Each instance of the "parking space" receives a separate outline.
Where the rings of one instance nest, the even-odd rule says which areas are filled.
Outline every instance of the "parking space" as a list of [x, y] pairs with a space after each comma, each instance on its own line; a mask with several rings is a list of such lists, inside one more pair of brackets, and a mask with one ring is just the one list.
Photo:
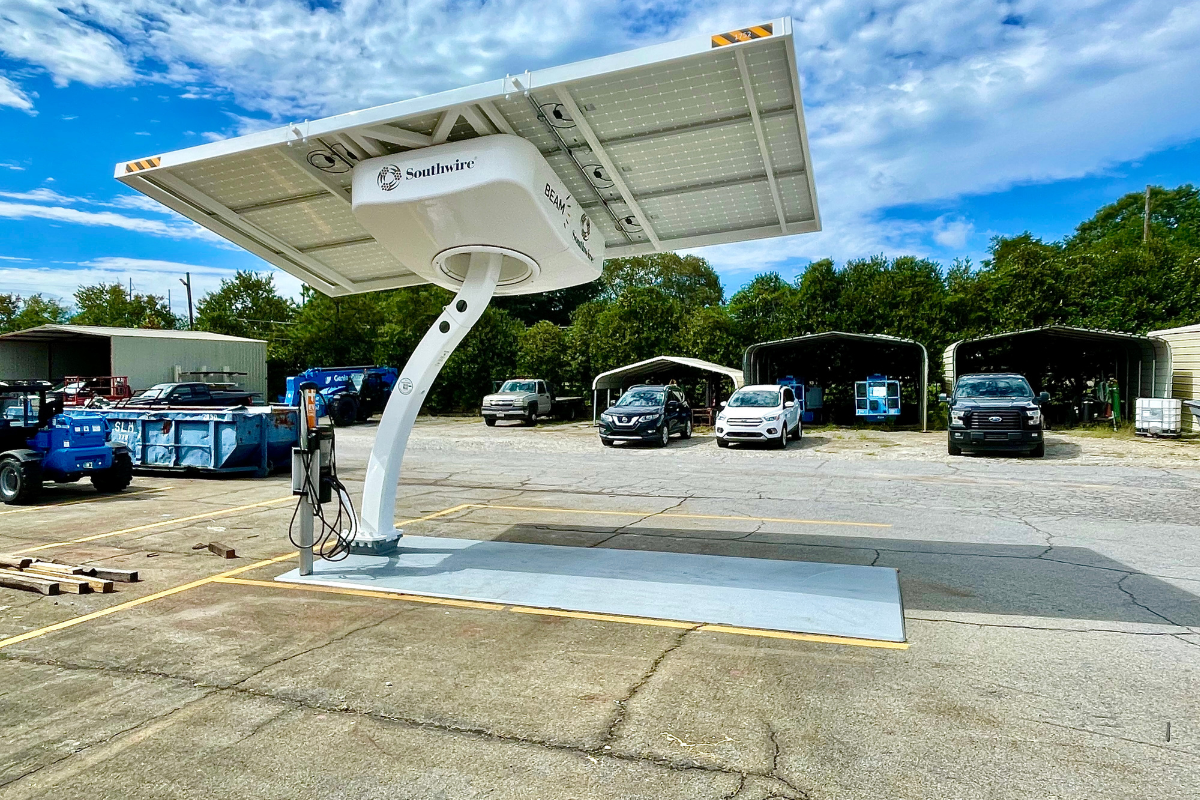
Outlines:
[[[287, 477], [224, 481], [140, 475], [126, 494], [99, 499], [86, 488], [49, 489], [42, 507], [0, 507], [0, 553], [34, 552], [74, 563], [101, 561], [141, 572], [143, 580], [108, 594], [40, 596], [0, 588], [0, 726], [0, 797], [387, 797], [1005, 798], [1046, 797], [1195, 797], [1200, 788], [1200, 509], [1194, 488], [1200, 470], [1192, 442], [1134, 442], [1052, 434], [1046, 460], [945, 457], [943, 434], [816, 431], [781, 452], [717, 447], [704, 435], [663, 448], [601, 448], [593, 429], [574, 425], [487, 429], [475, 419], [422, 419], [411, 438], [397, 507], [409, 533], [430, 536], [885, 566], [899, 568], [906, 611], [908, 649], [853, 646], [801, 636], [767, 636], [703, 626], [280, 584], [272, 578], [296, 566], [286, 533], [293, 507]], [[342, 478], [358, 492], [374, 426], [338, 431]], [[235, 548], [240, 558], [225, 560], [193, 546], [216, 541]]]

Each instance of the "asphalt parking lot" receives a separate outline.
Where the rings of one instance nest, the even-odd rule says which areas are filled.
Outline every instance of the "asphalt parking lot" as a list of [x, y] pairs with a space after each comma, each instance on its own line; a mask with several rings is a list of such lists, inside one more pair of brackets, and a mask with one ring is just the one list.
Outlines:
[[[943, 433], [814, 432], [784, 451], [719, 449], [703, 435], [667, 448], [602, 448], [592, 430], [580, 425], [488, 429], [475, 419], [421, 419], [410, 442], [397, 508], [409, 531], [425, 535], [892, 566], [901, 573], [909, 648], [894, 649], [704, 631], [695, 626], [624, 622], [445, 601], [421, 601], [291, 587], [270, 581], [296, 564], [285, 535], [293, 505], [286, 474], [258, 481], [139, 476], [124, 495], [98, 499], [86, 485], [50, 489], [41, 507], [0, 507], [0, 552], [46, 554], [71, 563], [98, 561], [140, 571], [144, 580], [109, 594], [42, 596], [0, 588], [0, 798], [317, 797], [360, 798], [1195, 798], [1200, 791], [1200, 443], [1114, 440], [1050, 433], [1047, 458], [947, 458]], [[374, 429], [369, 425], [338, 432], [342, 477], [357, 491]], [[236, 548], [239, 559], [224, 560], [192, 546], [214, 540]]]

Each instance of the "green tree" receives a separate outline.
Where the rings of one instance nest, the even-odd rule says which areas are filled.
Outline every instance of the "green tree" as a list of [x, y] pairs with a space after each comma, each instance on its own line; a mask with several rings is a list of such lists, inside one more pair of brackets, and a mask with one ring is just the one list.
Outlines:
[[606, 260], [601, 281], [603, 285], [602, 298], [614, 301], [627, 290], [634, 288], [656, 288], [685, 308], [720, 305], [723, 301], [723, 291], [719, 277], [706, 260], [693, 255], [682, 256], [672, 252]]
[[741, 366], [743, 346], [735, 336], [733, 320], [726, 308], [722, 306], [712, 306], [692, 309], [685, 318], [680, 333], [680, 354], [724, 365], [736, 367]]
[[840, 314], [840, 297], [842, 289], [842, 279], [835, 267], [832, 259], [823, 259], [811, 263], [797, 280], [795, 301], [798, 311], [797, 321], [799, 329], [796, 333], [811, 333], [836, 330], [842, 325]]
[[296, 368], [349, 366], [371, 364], [374, 357], [379, 330], [385, 321], [383, 306], [386, 299], [385, 293], [368, 293], [332, 298], [306, 287], [303, 292], [303, 304], [295, 316], [289, 332], [288, 360]]
[[24, 298], [16, 294], [0, 294], [0, 333], [22, 330], [46, 324], [61, 324], [68, 320], [68, 311], [60, 304], [39, 294], [34, 294]]
[[680, 346], [679, 336], [685, 313], [681, 303], [661, 289], [654, 287], [628, 287], [598, 315], [591, 353], [591, 367], [597, 372], [660, 355], [677, 353]]
[[799, 317], [799, 293], [796, 288], [782, 279], [776, 272], [757, 275], [730, 299], [728, 309], [734, 323], [734, 328], [737, 339], [744, 344], [781, 339], [804, 333]]
[[200, 330], [235, 336], [270, 340], [277, 333], [281, 323], [291, 323], [298, 308], [293, 301], [280, 297], [276, 290], [273, 274], [239, 270], [233, 278], [223, 279], [218, 289], [205, 295], [199, 300], [196, 310], [196, 327]]
[[542, 378], [551, 382], [556, 386], [561, 386], [570, 376], [571, 359], [567, 333], [560, 327], [551, 322], [543, 320], [524, 330], [520, 338], [516, 369], [523, 376]]
[[77, 310], [70, 320], [74, 324], [136, 328], [174, 329], [179, 327], [179, 321], [168, 309], [163, 297], [155, 295], [130, 293], [119, 283], [100, 284], [82, 287], [76, 291], [74, 297]]

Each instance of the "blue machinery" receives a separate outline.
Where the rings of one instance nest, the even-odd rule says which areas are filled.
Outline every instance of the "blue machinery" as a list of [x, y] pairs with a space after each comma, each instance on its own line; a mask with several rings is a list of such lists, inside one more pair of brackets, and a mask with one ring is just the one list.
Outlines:
[[777, 381], [777, 385], [791, 387], [794, 395], [801, 404], [802, 410], [801, 420], [805, 423], [822, 422], [824, 389], [819, 386], [808, 386], [803, 378], [798, 379], [789, 375]]
[[287, 388], [284, 405], [295, 406], [299, 404], [298, 386], [310, 382], [317, 386], [316, 401], [317, 416], [328, 416], [338, 427], [364, 421], [374, 414], [382, 412], [389, 395], [399, 376], [399, 372], [394, 367], [359, 366], [323, 368], [315, 367], [287, 379]]
[[892, 380], [883, 375], [870, 375], [866, 380], [855, 382], [855, 415], [867, 422], [883, 422], [891, 418], [898, 418], [901, 412], [900, 393], [900, 385], [898, 380]]

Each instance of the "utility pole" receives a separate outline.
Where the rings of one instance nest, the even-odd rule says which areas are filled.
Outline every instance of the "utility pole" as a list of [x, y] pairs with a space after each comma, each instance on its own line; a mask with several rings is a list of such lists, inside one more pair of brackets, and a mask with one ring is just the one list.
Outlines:
[[192, 295], [192, 288], [190, 278], [190, 272], [185, 272], [186, 280], [182, 279], [179, 279], [182, 284], [186, 287], [187, 295], [188, 312], [189, 322], [189, 330], [194, 329], [194, 319]]
[[1144, 217], [1143, 234], [1143, 243], [1147, 245], [1150, 232], [1150, 195], [1151, 187], [1147, 184], [1145, 192]]

